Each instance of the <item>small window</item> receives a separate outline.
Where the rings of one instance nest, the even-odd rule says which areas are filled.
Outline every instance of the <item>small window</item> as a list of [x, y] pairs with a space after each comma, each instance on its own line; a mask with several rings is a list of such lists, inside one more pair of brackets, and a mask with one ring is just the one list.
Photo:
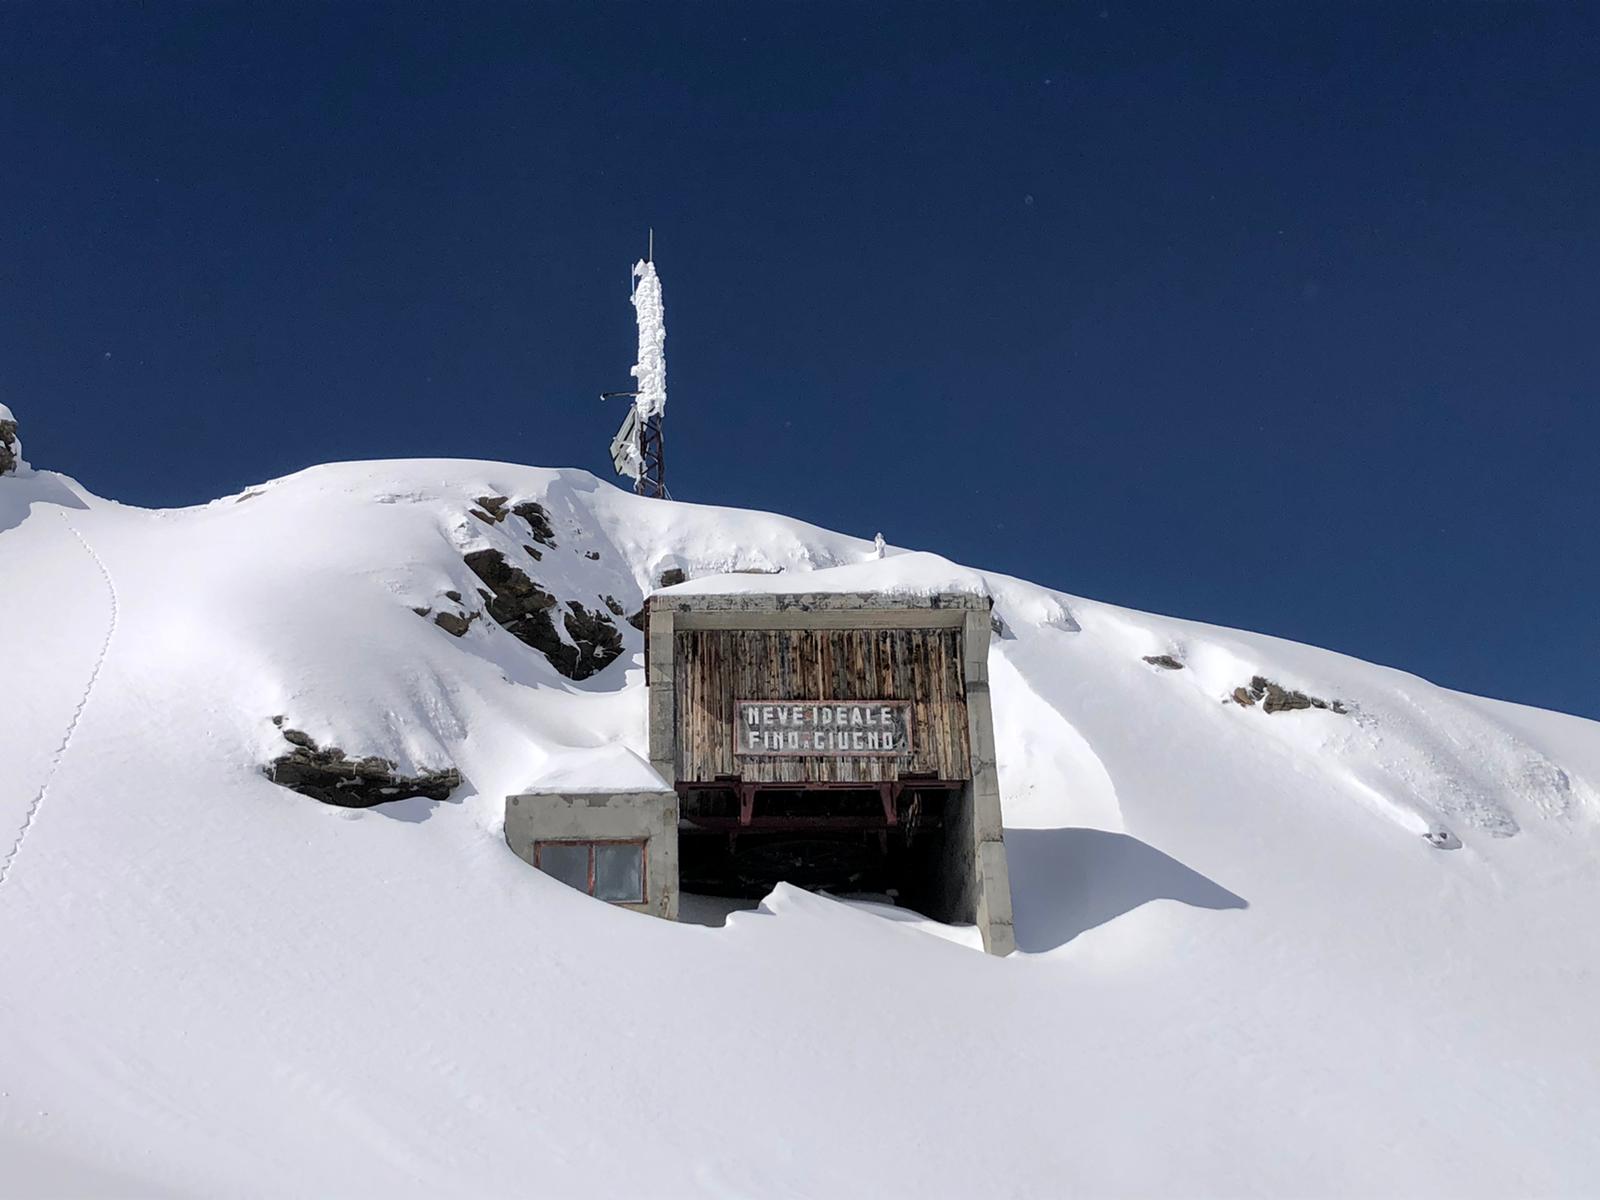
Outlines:
[[569, 885], [583, 891], [589, 891], [590, 847], [584, 843], [571, 843], [552, 842], [542, 844], [539, 850], [538, 865], [540, 869]]
[[599, 899], [619, 903], [640, 903], [643, 898], [643, 845], [636, 843], [597, 843], [594, 847], [594, 896]]
[[562, 841], [539, 841], [535, 845], [535, 865], [542, 871], [587, 894], [612, 903], [639, 904], [644, 902], [644, 859], [645, 843], [641, 841]]

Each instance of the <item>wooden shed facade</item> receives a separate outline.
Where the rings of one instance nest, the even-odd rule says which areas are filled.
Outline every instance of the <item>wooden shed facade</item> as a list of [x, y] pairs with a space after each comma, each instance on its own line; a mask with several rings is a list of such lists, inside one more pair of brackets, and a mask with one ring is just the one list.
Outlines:
[[[749, 783], [876, 783], [897, 781], [902, 775], [961, 782], [971, 777], [960, 628], [906, 628], [902, 629], [688, 629], [675, 633], [675, 779], [707, 783], [735, 776]], [[908, 705], [911, 736], [904, 751], [830, 755], [741, 755], [736, 706], [741, 699], [773, 702], [884, 702]]]
[[1009, 886], [1005, 866], [987, 672], [991, 617], [988, 597], [968, 592], [906, 597], [871, 593], [680, 593], [669, 590], [651, 596], [645, 607], [651, 763], [679, 794], [683, 870], [762, 880], [781, 877], [803, 885], [845, 878], [870, 880], [860, 889], [914, 895], [931, 916], [979, 923], [988, 949], [1003, 954], [1012, 947]]

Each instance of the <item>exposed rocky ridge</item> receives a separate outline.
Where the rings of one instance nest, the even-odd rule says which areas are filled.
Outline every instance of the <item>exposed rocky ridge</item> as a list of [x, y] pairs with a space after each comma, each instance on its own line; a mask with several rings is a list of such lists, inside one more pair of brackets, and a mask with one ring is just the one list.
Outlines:
[[[487, 524], [494, 525], [503, 523], [510, 514], [522, 519], [528, 526], [534, 541], [549, 548], [553, 548], [557, 545], [547, 509], [537, 501], [524, 501], [511, 506], [509, 496], [482, 496], [475, 499], [477, 507], [469, 510], [472, 516]], [[538, 552], [534, 551], [534, 557], [539, 557]]]
[[572, 642], [562, 640], [551, 616], [559, 601], [509, 562], [499, 550], [485, 549], [470, 552], [464, 557], [468, 566], [489, 589], [482, 592], [489, 616], [521, 641], [544, 654], [556, 669], [573, 680], [586, 679], [620, 656], [623, 648], [621, 635], [612, 620], [598, 609], [592, 611], [574, 599], [567, 601], [562, 621]]
[[459, 772], [453, 768], [410, 776], [399, 773], [394, 762], [374, 756], [351, 760], [340, 747], [322, 748], [305, 732], [284, 726], [284, 716], [272, 718], [292, 748], [262, 769], [270, 780], [293, 791], [338, 807], [363, 808], [394, 800], [420, 796], [435, 800], [444, 800], [462, 782]]
[[582, 679], [602, 669], [621, 654], [623, 649], [622, 635], [610, 618], [597, 609], [591, 610], [574, 600], [568, 600], [567, 605], [569, 610], [564, 616], [564, 624], [568, 634], [577, 645], [578, 657], [571, 678]]
[[487, 524], [497, 524], [504, 521], [507, 514], [508, 497], [500, 496], [477, 497], [475, 502], [479, 507], [469, 510], [471, 515]]
[[1265, 713], [1311, 709], [1321, 709], [1344, 715], [1349, 711], [1341, 700], [1331, 701], [1309, 695], [1300, 691], [1287, 689], [1263, 676], [1253, 676], [1249, 686], [1236, 688], [1230, 696], [1234, 702], [1245, 707], [1251, 707], [1260, 702]]

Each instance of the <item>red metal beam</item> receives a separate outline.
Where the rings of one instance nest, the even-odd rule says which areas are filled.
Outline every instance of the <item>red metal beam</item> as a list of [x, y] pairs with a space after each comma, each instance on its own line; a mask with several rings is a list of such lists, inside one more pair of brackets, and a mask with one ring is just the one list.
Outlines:
[[735, 794], [747, 787], [759, 792], [845, 791], [874, 792], [885, 786], [894, 787], [897, 795], [908, 788], [919, 791], [957, 791], [967, 785], [965, 781], [910, 779], [898, 781], [839, 782], [827, 781], [787, 783], [747, 782], [736, 778], [717, 781], [678, 781], [674, 788], [682, 795], [706, 792], [720, 792]]
[[680, 832], [687, 833], [698, 831], [714, 832], [765, 831], [852, 830], [880, 831], [888, 828], [882, 816], [823, 816], [813, 817], [779, 816], [772, 817], [752, 816], [748, 822], [736, 817], [685, 816], [680, 819]]

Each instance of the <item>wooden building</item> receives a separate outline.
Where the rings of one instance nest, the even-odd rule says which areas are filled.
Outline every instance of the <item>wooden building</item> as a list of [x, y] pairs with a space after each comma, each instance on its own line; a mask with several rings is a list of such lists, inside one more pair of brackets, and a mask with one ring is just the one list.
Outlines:
[[702, 593], [669, 591], [652, 595], [646, 609], [651, 764], [678, 795], [678, 882], [686, 891], [760, 896], [778, 881], [827, 890], [884, 893], [939, 920], [976, 922], [991, 953], [1005, 954], [1014, 947], [987, 674], [991, 601], [980, 595]]

